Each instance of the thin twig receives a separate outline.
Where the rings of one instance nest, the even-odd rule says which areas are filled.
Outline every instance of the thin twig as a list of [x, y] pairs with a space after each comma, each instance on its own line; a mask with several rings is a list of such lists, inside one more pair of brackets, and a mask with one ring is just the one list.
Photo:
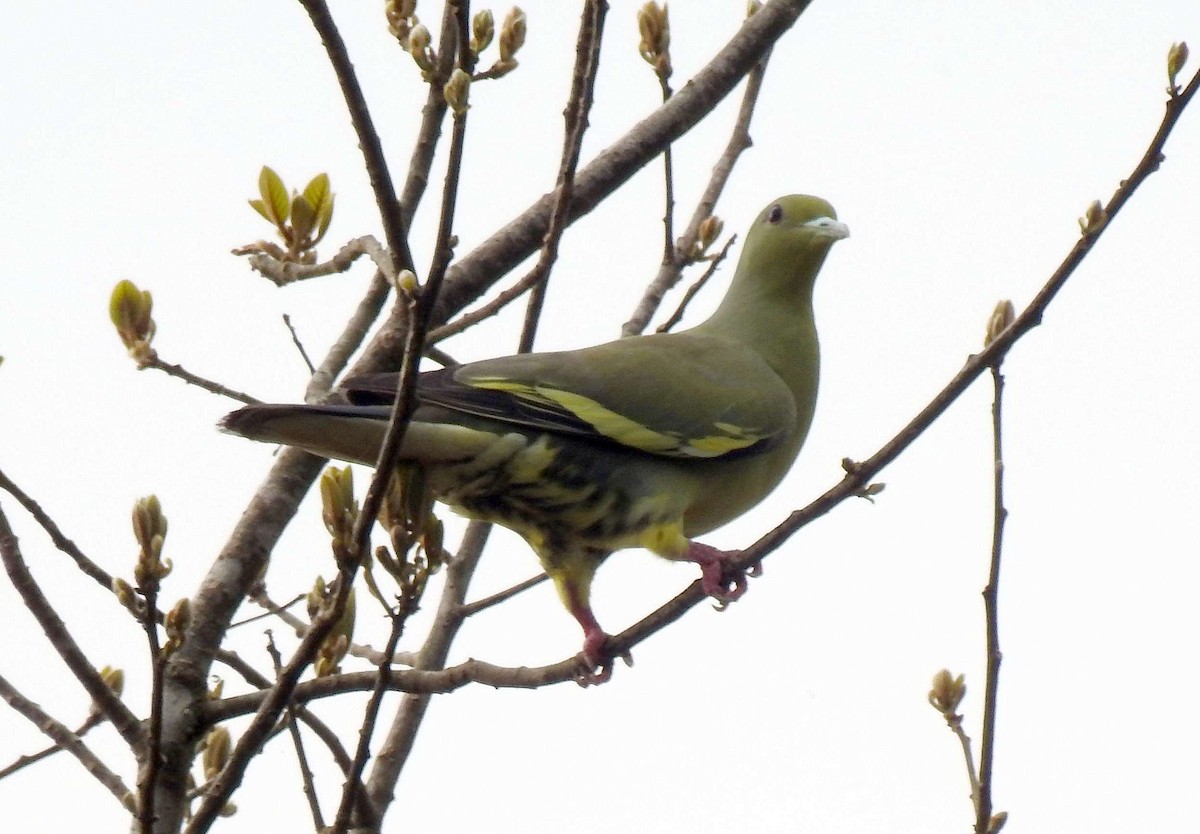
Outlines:
[[533, 588], [549, 579], [548, 573], [541, 573], [504, 590], [473, 602], [462, 605], [459, 610], [459, 616], [465, 619], [491, 607], [498, 605], [529, 589]]
[[117, 774], [111, 770], [68, 728], [43, 711], [37, 704], [26, 698], [5, 678], [0, 675], [0, 695], [12, 708], [23, 716], [54, 741], [59, 748], [66, 750], [76, 757], [88, 772], [100, 782], [129, 811], [133, 806], [133, 795]]
[[437, 57], [437, 76], [441, 81], [430, 84], [425, 103], [422, 109], [422, 118], [410, 160], [401, 198], [402, 215], [406, 224], [410, 224], [427, 187], [443, 122], [448, 108], [441, 88], [453, 68], [456, 51], [457, 27], [455, 23], [455, 8], [453, 3], [444, 3]]
[[987, 663], [980, 761], [978, 799], [976, 805], [976, 834], [989, 834], [992, 814], [992, 787], [998, 679], [1002, 657], [999, 642], [998, 613], [998, 599], [1003, 535], [1007, 514], [1003, 499], [1004, 465], [1002, 442], [1002, 412], [1004, 379], [998, 362], [991, 367], [994, 391], [992, 414], [994, 458], [994, 486], [993, 537], [988, 584], [983, 593], [986, 622]]
[[[376, 725], [384, 696], [388, 690], [391, 671], [390, 657], [396, 650], [404, 631], [406, 616], [394, 613], [391, 617], [392, 626], [384, 653], [384, 659], [378, 666], [376, 672], [376, 682], [364, 713], [364, 719], [360, 727], [359, 740], [344, 789], [331, 834], [346, 834], [351, 824], [351, 811], [356, 801], [367, 798], [361, 780], [370, 752], [370, 741]], [[378, 825], [378, 820], [373, 819], [359, 821], [359, 827], [366, 825], [373, 827]]]
[[430, 331], [429, 339], [431, 343], [436, 343], [464, 331], [472, 326], [497, 314], [505, 307], [520, 297], [543, 279], [542, 273], [535, 268], [528, 273], [510, 287], [499, 293], [495, 298], [476, 309]]
[[549, 225], [534, 272], [539, 278], [533, 283], [517, 353], [529, 352], [532, 348], [544, 301], [550, 269], [557, 257], [559, 245], [574, 192], [574, 178], [580, 155], [583, 135], [588, 125], [588, 118], [594, 98], [594, 86], [599, 63], [600, 48], [608, 5], [604, 0], [590, 0], [585, 4], [577, 38], [576, 57], [568, 103], [564, 111], [564, 145], [557, 180], [557, 185]]
[[262, 251], [261, 244], [233, 249], [232, 254], [239, 256], [249, 256], [247, 261], [251, 267], [279, 287], [299, 281], [347, 272], [361, 256], [366, 255], [375, 263], [377, 269], [390, 279], [395, 279], [396, 271], [387, 253], [373, 236], [367, 235], [348, 241], [329, 261], [313, 264], [307, 264], [280, 260]]
[[962, 726], [962, 714], [953, 714], [944, 716], [948, 726], [959, 741], [964, 758], [970, 787], [970, 793], [973, 805], [978, 809], [979, 801], [980, 782], [976, 772], [970, 738], [965, 732]]
[[[317, 738], [325, 744], [338, 768], [345, 774], [350, 770], [351, 758], [342, 745], [338, 735], [306, 707], [290, 704], [290, 708], [301, 722], [305, 723]], [[218, 650], [217, 660], [235, 671], [248, 683], [261, 690], [269, 689], [273, 682], [252, 667], [235, 653], [228, 650]], [[365, 791], [360, 790], [363, 818], [370, 816], [371, 812], [366, 803]], [[207, 727], [212, 725], [203, 724]]]
[[[680, 266], [676, 248], [674, 233], [674, 214], [675, 206], [673, 164], [673, 144], [668, 144], [663, 151], [664, 183], [664, 211], [663, 220], [664, 236], [661, 269], [676, 269]], [[668, 76], [664, 73], [656, 72], [657, 77], [660, 83], [662, 102], [667, 103], [673, 95]]]
[[57, 549], [69, 556], [82, 572], [93, 579], [108, 591], [112, 592], [113, 576], [84, 554], [76, 544], [64, 534], [54, 521], [38, 503], [16, 485], [4, 472], [0, 470], [0, 488], [11, 494], [45, 531]]
[[677, 243], [676, 254], [669, 264], [665, 259], [660, 271], [647, 289], [630, 319], [622, 327], [622, 336], [636, 335], [644, 330], [669, 289], [679, 281], [684, 267], [689, 263], [688, 255], [695, 247], [703, 221], [713, 215], [718, 199], [724, 188], [740, 155], [752, 145], [749, 129], [771, 52], [769, 48], [748, 74], [746, 87], [730, 139], [713, 169], [710, 179], [683, 234]]
[[316, 370], [306, 388], [304, 400], [309, 403], [320, 401], [328, 395], [336, 378], [344, 369], [350, 358], [360, 347], [383, 308], [392, 286], [383, 272], [377, 270], [366, 293], [321, 364]]
[[[492, 526], [481, 522], [470, 522], [467, 527], [455, 559], [447, 564], [443, 592], [431, 626], [414, 665], [418, 670], [439, 670], [443, 668], [451, 646], [462, 624], [459, 612]], [[394, 797], [394, 788], [401, 772], [411, 753], [417, 732], [430, 702], [428, 694], [415, 694], [404, 697], [386, 737], [373, 761], [371, 774], [367, 782], [371, 804], [382, 815]], [[389, 686], [395, 687], [397, 676], [407, 676], [412, 670], [398, 670], [389, 675]], [[372, 687], [378, 682], [378, 677], [371, 672]], [[426, 674], [441, 674], [435, 671]]]
[[[316, 794], [314, 778], [304, 749], [303, 740], [298, 727], [295, 708], [289, 704], [284, 719], [293, 742], [302, 779], [302, 790], [308, 802], [314, 825], [314, 831], [319, 832], [324, 831], [324, 821], [318, 798]], [[282, 667], [282, 659], [274, 640], [273, 635], [269, 629], [266, 633], [267, 639], [267, 651], [271, 659], [276, 675]]]
[[444, 351], [427, 343], [424, 350], [425, 356], [443, 367], [452, 367], [456, 366], [460, 363]]
[[309, 371], [310, 375], [316, 374], [316, 369], [303, 345], [293, 324], [289, 315], [285, 313], [282, 318], [302, 359]]
[[[0, 770], [0, 781], [22, 769], [63, 751], [63, 747], [56, 743], [35, 753], [21, 756], [11, 764]], [[92, 709], [82, 724], [72, 732], [75, 737], [81, 739], [93, 729], [104, 722], [104, 716], [99, 711]]]
[[[264, 613], [253, 615], [231, 623], [227, 629], [231, 631], [271, 617], [278, 617], [282, 619], [282, 615], [287, 614], [289, 609], [307, 598], [306, 594], [298, 594], [286, 603], [280, 604], [275, 603], [267, 597], [265, 591], [249, 594], [249, 599], [267, 609]], [[293, 621], [284, 620], [286, 624], [292, 625], [298, 635], [302, 635], [307, 626], [306, 622], [293, 615]]]
[[726, 258], [730, 249], [736, 240], [738, 235], [734, 234], [729, 239], [716, 256], [714, 256], [703, 274], [688, 288], [676, 309], [668, 319], [656, 329], [656, 332], [663, 333], [668, 332], [680, 322], [687, 307], [698, 292], [702, 289], [715, 273], [718, 267]]
[[274, 685], [263, 693], [254, 717], [235, 745], [224, 767], [210, 782], [202, 801], [186, 830], [190, 834], [207, 831], [240, 783], [251, 758], [257, 754], [275, 727], [277, 720], [291, 701], [292, 695], [301, 675], [311, 662], [321, 644], [335, 626], [344, 607], [353, 574], [342, 569], [335, 584], [335, 603], [323, 609], [314, 619], [311, 627], [301, 640], [291, 659], [280, 671]]
[[194, 385], [212, 393], [227, 397], [244, 404], [258, 404], [262, 401], [242, 392], [230, 388], [214, 381], [196, 375], [186, 370], [181, 365], [164, 362], [155, 352], [138, 363], [138, 370], [149, 368], [161, 371], [170, 376], [180, 379], [189, 384]]
[[[310, 622], [290, 612], [287, 608], [305, 597], [299, 596], [286, 605], [280, 605], [271, 600], [264, 591], [250, 595], [249, 599], [267, 610], [266, 614], [256, 616], [240, 621], [231, 627], [241, 626], [267, 616], [274, 616], [293, 629], [296, 636], [302, 637], [310, 627]], [[368, 645], [351, 642], [346, 653], [377, 665], [383, 661], [384, 653]], [[405, 665], [412, 665], [414, 658], [410, 653], [397, 652], [391, 661]]]
[[321, 39], [344, 96], [345, 102], [363, 154], [366, 168], [384, 227], [385, 238], [392, 257], [396, 261], [395, 269], [414, 269], [407, 238], [407, 225], [402, 215], [381, 143], [344, 42], [331, 15], [325, 0], [298, 0], [306, 11]]
[[146, 736], [138, 719], [110, 688], [93, 664], [89, 662], [69, 630], [32, 576], [20, 551], [18, 541], [11, 528], [5, 514], [0, 509], [0, 554], [13, 587], [17, 591], [26, 607], [38, 622], [50, 643], [93, 700], [95, 705], [113, 725], [134, 753], [144, 751]]
[[[146, 730], [147, 738], [146, 748], [140, 762], [137, 787], [138, 793], [137, 813], [142, 833], [151, 834], [156, 819], [155, 801], [161, 762], [165, 659], [158, 638], [158, 624], [153, 617], [147, 616], [142, 619], [143, 629], [147, 639], [152, 676], [150, 697], [151, 703], [151, 712]], [[157, 611], [157, 580], [141, 589], [147, 612]]]

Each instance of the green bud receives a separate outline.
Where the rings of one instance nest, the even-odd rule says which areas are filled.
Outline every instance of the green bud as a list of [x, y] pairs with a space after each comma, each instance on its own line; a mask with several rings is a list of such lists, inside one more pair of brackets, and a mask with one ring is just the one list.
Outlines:
[[723, 221], [717, 216], [710, 215], [701, 222], [698, 232], [698, 242], [699, 252], [702, 256], [715, 241], [719, 237], [723, 230]]
[[412, 271], [405, 269], [400, 272], [396, 277], [393, 285], [399, 294], [409, 297], [415, 297], [418, 293], [418, 284], [416, 276]]
[[507, 15], [503, 24], [499, 40], [500, 62], [510, 69], [517, 65], [515, 58], [516, 53], [520, 50], [526, 40], [526, 14], [518, 7], [513, 7]]
[[1081, 231], [1084, 236], [1095, 236], [1103, 229], [1107, 222], [1107, 215], [1105, 210], [1099, 200], [1094, 200], [1089, 206], [1084, 217], [1079, 219], [1079, 223]]
[[477, 56], [487, 48], [494, 38], [494, 17], [492, 11], [485, 9], [475, 14], [472, 20], [472, 37], [470, 43], [470, 49]]
[[988, 321], [984, 342], [985, 347], [989, 346], [1015, 321], [1015, 308], [1010, 300], [1001, 300], [995, 307]]
[[1169, 91], [1173, 96], [1178, 90], [1176, 80], [1178, 75], [1187, 62], [1189, 53], [1187, 43], [1182, 41], [1177, 43], [1173, 43], [1168, 52], [1167, 67], [1169, 82]]
[[934, 676], [928, 698], [930, 704], [948, 719], [956, 714], [959, 706], [966, 693], [965, 679], [964, 675], [953, 676], [947, 669], [942, 669]]
[[101, 678], [109, 689], [119, 698], [123, 693], [125, 678], [123, 670], [106, 665], [99, 672]]
[[162, 551], [167, 531], [167, 521], [156, 496], [152, 495], [136, 501], [132, 514], [132, 519], [134, 534], [139, 546], [139, 553], [135, 567], [134, 577], [138, 587], [144, 590], [157, 588], [159, 582], [171, 572], [172, 566], [170, 561], [162, 559]]
[[430, 47], [431, 41], [431, 35], [427, 27], [422, 24], [416, 24], [408, 35], [408, 50], [415, 62], [425, 75], [429, 75], [434, 71], [435, 55]]
[[640, 34], [639, 53], [655, 70], [660, 77], [665, 79], [671, 75], [670, 50], [670, 28], [668, 10], [665, 3], [661, 6], [654, 2], [647, 2], [638, 12], [637, 16]]
[[231, 737], [228, 729], [222, 726], [218, 726], [210, 730], [205, 738], [202, 760], [202, 767], [206, 780], [211, 780], [219, 774], [229, 760], [231, 749]]
[[131, 356], [142, 366], [157, 357], [150, 345], [156, 331], [156, 326], [152, 316], [152, 297], [149, 291], [140, 290], [129, 280], [121, 280], [114, 288], [110, 298], [110, 318], [117, 330], [119, 336]]
[[463, 115], [469, 108], [468, 100], [471, 81], [471, 76], [460, 68], [456, 68], [452, 73], [449, 80], [443, 87], [443, 93], [446, 101], [457, 117]]
[[167, 637], [167, 641], [162, 648], [162, 657], [168, 657], [184, 644], [186, 629], [190, 621], [190, 604], [188, 598], [181, 598], [166, 616], [164, 624]]

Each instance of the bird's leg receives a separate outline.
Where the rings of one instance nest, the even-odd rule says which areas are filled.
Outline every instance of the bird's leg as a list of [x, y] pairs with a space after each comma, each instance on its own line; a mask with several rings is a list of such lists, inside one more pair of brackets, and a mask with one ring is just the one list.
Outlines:
[[566, 593], [568, 609], [579, 623], [584, 633], [584, 642], [581, 654], [585, 667], [577, 679], [581, 686], [600, 684], [610, 679], [612, 672], [612, 658], [607, 656], [605, 649], [609, 636], [601, 627], [595, 617], [589, 604], [578, 596], [573, 588], [569, 588]]
[[722, 610], [731, 602], [738, 600], [748, 589], [747, 575], [756, 576], [762, 571], [759, 565], [752, 566], [749, 571], [733, 568], [730, 563], [740, 555], [740, 551], [726, 551], [695, 541], [690, 541], [686, 552], [681, 558], [694, 562], [700, 566], [702, 571], [701, 586], [705, 593], [716, 600], [718, 610]]
[[[610, 636], [600, 627], [590, 604], [590, 589], [595, 570], [609, 553], [583, 547], [549, 547], [542, 543], [537, 549], [544, 568], [553, 580], [564, 605], [580, 625], [584, 633], [584, 643], [579, 659], [580, 670], [576, 680], [583, 686], [604, 683], [611, 677], [614, 654], [609, 646]], [[630, 665], [632, 661], [628, 651], [618, 655]]]

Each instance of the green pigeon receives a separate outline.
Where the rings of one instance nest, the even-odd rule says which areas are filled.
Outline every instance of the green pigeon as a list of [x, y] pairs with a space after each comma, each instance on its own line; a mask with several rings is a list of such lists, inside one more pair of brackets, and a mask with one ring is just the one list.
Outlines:
[[[792, 466], [812, 423], [818, 387], [819, 351], [812, 306], [813, 283], [832, 245], [850, 233], [827, 201], [797, 194], [772, 201], [753, 221], [727, 295], [705, 322], [682, 332], [636, 336], [578, 350], [512, 355], [421, 373], [417, 392], [419, 403], [399, 451], [400, 460], [420, 463], [437, 498], [469, 518], [501, 524], [527, 540], [584, 633], [582, 681], [602, 681], [611, 670], [604, 633], [589, 603], [595, 569], [615, 550], [642, 547], [668, 559], [698, 563], [703, 590], [723, 604], [742, 595], [746, 577], [726, 567], [731, 554], [693, 540], [745, 513], [771, 492]], [[397, 373], [353, 376], [339, 386], [350, 405], [250, 405], [225, 417], [222, 429], [251, 439], [300, 447], [322, 456], [373, 466], [382, 443], [398, 382]]]

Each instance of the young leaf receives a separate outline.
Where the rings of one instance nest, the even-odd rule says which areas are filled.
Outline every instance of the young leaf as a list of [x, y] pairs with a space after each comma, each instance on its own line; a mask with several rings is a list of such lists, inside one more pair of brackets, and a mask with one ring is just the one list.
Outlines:
[[278, 175], [269, 166], [263, 166], [259, 179], [259, 187], [265, 208], [269, 213], [268, 219], [277, 226], [282, 227], [288, 217], [289, 209], [289, 199], [284, 184]]
[[265, 219], [269, 222], [274, 223], [265, 206], [264, 202], [260, 199], [248, 200], [249, 205]]
[[331, 198], [330, 191], [330, 182], [327, 174], [321, 173], [316, 176], [308, 183], [303, 192], [303, 195], [313, 209], [319, 212], [325, 200]]

